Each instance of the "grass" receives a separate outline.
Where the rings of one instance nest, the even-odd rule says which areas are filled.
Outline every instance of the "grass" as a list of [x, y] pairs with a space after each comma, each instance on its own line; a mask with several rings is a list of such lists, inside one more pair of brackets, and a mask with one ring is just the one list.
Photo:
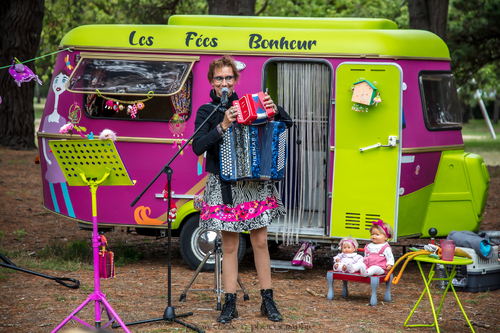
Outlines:
[[465, 151], [479, 155], [483, 158], [486, 165], [500, 165], [500, 124], [492, 125], [497, 136], [496, 141], [491, 135], [489, 129], [486, 123], [483, 119], [476, 119], [471, 121], [467, 124], [463, 124], [462, 129], [462, 133], [464, 137]]

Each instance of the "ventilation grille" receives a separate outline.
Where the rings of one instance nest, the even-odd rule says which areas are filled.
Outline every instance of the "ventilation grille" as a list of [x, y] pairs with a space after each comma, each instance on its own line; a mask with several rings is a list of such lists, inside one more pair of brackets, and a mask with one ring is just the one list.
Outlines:
[[371, 227], [373, 222], [377, 221], [377, 220], [381, 219], [381, 215], [377, 214], [366, 214], [350, 212], [345, 212], [345, 229], [352, 229], [361, 230], [359, 229], [369, 230]]

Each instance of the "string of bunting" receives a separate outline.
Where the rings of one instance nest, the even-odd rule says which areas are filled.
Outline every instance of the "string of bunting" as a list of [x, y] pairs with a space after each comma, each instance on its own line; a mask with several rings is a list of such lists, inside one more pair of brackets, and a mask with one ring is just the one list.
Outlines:
[[[70, 47], [57, 51], [44, 55], [28, 60], [20, 62], [18, 63], [25, 63], [29, 62], [45, 57], [58, 53], [65, 51], [69, 51], [72, 52], [72, 49]], [[10, 68], [13, 65], [8, 65], [6, 66], [0, 67], [0, 69]]]
[[97, 88], [96, 90], [96, 95], [106, 100], [105, 107], [107, 109], [113, 110], [118, 112], [124, 109], [123, 104], [129, 104], [127, 109], [127, 113], [131, 116], [132, 119], [136, 118], [137, 112], [138, 110], [142, 110], [144, 107], [144, 102], [149, 100], [153, 98], [154, 92], [150, 90], [147, 94], [147, 98], [139, 100], [127, 101], [116, 99], [109, 97], [103, 96]]
[[108, 97], [102, 95], [98, 89], [96, 89], [96, 92], [97, 96], [107, 100], [122, 104], [136, 104], [147, 101], [153, 98], [154, 93], [153, 91], [149, 91], [147, 94], [147, 98], [145, 99], [132, 101], [128, 101], [116, 99]]

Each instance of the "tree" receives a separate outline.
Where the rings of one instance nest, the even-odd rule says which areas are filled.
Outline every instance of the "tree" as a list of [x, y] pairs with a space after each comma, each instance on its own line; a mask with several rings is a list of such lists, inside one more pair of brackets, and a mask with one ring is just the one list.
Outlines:
[[478, 81], [477, 74], [482, 67], [491, 64], [499, 64], [500, 58], [500, 13], [500, 1], [472, 0], [452, 0], [451, 4], [449, 22], [448, 28], [449, 32], [448, 45], [451, 52], [452, 61], [451, 65], [457, 81], [458, 85], [470, 84], [472, 76]]
[[410, 29], [419, 29], [433, 32], [446, 42], [446, 31], [448, 15], [449, 0], [408, 0], [409, 20], [409, 25]]
[[[44, 9], [44, 0], [2, 0], [0, 4], [0, 31], [4, 32], [0, 35], [0, 63], [2, 67], [12, 63], [12, 58], [17, 57], [21, 62], [35, 58], [38, 50], [43, 21]], [[13, 149], [32, 149], [36, 148], [34, 140], [34, 112], [33, 103], [35, 82], [22, 83], [21, 87], [18, 87], [14, 80], [10, 75], [7, 69], [2, 69], [0, 73], [0, 91], [3, 101], [0, 105], [0, 144]], [[24, 64], [33, 69], [33, 61]]]
[[257, 0], [206, 0], [208, 4], [208, 11], [209, 15], [235, 15], [252, 16], [260, 14], [267, 6], [269, 0], [265, 0], [261, 8], [257, 14], [255, 10]]

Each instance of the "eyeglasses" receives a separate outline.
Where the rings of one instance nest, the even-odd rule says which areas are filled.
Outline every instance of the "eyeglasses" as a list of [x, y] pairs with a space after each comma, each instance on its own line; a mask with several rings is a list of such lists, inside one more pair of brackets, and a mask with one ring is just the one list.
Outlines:
[[224, 77], [220, 76], [217, 76], [213, 78], [215, 82], [219, 84], [223, 82], [223, 80], [226, 80], [227, 83], [232, 83], [235, 77], [233, 76], [228, 76]]

